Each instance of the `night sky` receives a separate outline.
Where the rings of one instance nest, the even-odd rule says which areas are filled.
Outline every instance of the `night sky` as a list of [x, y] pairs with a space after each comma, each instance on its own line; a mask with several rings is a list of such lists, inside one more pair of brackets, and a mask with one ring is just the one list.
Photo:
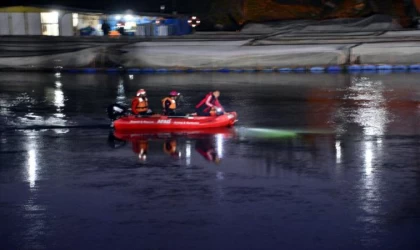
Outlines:
[[[166, 12], [171, 12], [172, 8], [172, 3], [174, 0], [107, 0], [97, 1], [75, 0], [15, 0], [6, 2], [1, 1], [0, 5], [4, 6], [11, 5], [46, 5], [50, 6], [55, 5], [60, 5], [64, 6], [81, 8], [103, 10], [121, 10], [132, 9], [141, 12], [160, 12], [160, 4], [166, 5]], [[209, 10], [211, 0], [175, 0], [177, 8], [177, 11], [181, 13], [202, 13]]]

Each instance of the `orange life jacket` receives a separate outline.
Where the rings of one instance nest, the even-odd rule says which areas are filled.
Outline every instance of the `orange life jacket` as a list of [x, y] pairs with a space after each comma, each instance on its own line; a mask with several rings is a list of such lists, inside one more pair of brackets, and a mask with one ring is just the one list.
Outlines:
[[118, 36], [122, 35], [118, 32], [119, 31], [114, 30], [110, 31], [108, 35], [112, 37]]
[[165, 103], [166, 101], [170, 101], [171, 103], [169, 107], [169, 109], [174, 110], [176, 109], [176, 101], [170, 97], [166, 97], [162, 99], [162, 106], [165, 110], [166, 106], [165, 108]]
[[140, 97], [136, 97], [138, 98], [138, 102], [136, 107], [136, 111], [139, 112], [146, 112], [148, 109], [148, 99], [146, 98]]
[[131, 105], [131, 108], [135, 114], [143, 112], [146, 112], [148, 109], [149, 111], [149, 103], [147, 99], [147, 97], [134, 97], [133, 101]]

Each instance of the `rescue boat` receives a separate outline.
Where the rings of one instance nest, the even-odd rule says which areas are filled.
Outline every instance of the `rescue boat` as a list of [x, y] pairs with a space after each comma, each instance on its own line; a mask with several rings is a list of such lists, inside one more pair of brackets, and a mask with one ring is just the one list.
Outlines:
[[188, 116], [182, 117], [158, 115], [137, 117], [132, 115], [124, 116], [114, 120], [112, 125], [115, 130], [128, 130], [132, 131], [137, 130], [196, 130], [229, 127], [233, 126], [237, 121], [237, 112], [225, 112], [224, 114], [216, 116]]

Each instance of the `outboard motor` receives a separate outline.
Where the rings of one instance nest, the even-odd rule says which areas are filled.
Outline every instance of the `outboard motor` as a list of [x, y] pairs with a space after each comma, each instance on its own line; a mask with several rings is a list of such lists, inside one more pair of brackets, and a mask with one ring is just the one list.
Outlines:
[[111, 104], [107, 109], [108, 116], [113, 122], [121, 117], [125, 116], [127, 111], [127, 108], [121, 105], [117, 104]]

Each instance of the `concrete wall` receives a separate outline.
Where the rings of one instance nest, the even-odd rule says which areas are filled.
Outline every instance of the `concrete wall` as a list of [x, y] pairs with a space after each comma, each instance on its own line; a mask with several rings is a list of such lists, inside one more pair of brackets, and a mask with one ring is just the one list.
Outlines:
[[8, 35], [10, 34], [9, 25], [9, 14], [7, 13], [0, 13], [0, 35]]
[[73, 22], [72, 13], [67, 13], [65, 14], [59, 18], [59, 22], [60, 36], [73, 36]]
[[41, 22], [39, 13], [0, 13], [0, 35], [41, 35]]
[[27, 21], [27, 35], [41, 35], [41, 20], [40, 13], [26, 13], [27, 17], [26, 19]]
[[9, 13], [9, 14], [11, 17], [11, 34], [14, 35], [24, 35], [26, 34], [25, 21], [25, 14], [23, 13]]

